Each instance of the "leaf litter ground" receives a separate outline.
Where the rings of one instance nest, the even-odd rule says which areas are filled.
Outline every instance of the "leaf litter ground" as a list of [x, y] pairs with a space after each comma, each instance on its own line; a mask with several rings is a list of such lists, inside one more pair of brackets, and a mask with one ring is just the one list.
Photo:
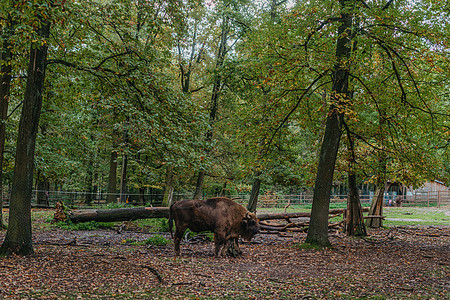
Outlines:
[[[182, 244], [182, 258], [174, 256], [173, 245], [159, 246], [137, 244], [126, 241], [143, 241], [155, 234], [139, 232], [135, 229], [124, 230], [120, 232], [113, 230], [78, 231], [54, 230], [39, 230], [33, 234], [35, 255], [27, 257], [9, 257], [0, 259], [0, 299], [450, 299], [450, 226], [409, 227], [404, 226], [370, 231], [370, 236], [365, 239], [347, 237], [336, 231], [329, 234], [333, 248], [323, 250], [301, 249], [295, 246], [305, 241], [306, 233], [288, 233], [284, 236], [265, 234], [257, 235], [252, 242], [242, 243], [243, 256], [236, 258], [213, 258], [213, 243], [201, 240]], [[3, 241], [5, 231], [0, 236]]]

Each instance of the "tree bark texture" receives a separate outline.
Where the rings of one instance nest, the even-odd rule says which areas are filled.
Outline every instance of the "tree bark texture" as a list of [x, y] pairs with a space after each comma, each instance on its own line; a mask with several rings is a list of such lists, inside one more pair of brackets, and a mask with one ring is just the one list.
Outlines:
[[364, 220], [361, 203], [360, 202], [359, 191], [357, 187], [356, 172], [355, 174], [356, 157], [354, 145], [354, 141], [350, 130], [346, 123], [344, 123], [347, 135], [348, 149], [348, 157], [349, 155], [348, 164], [348, 187], [347, 210], [345, 220], [345, 231], [347, 235], [352, 236], [366, 236], [367, 234], [366, 228], [364, 222]]
[[330, 245], [328, 237], [328, 214], [330, 199], [333, 177], [338, 150], [340, 144], [342, 120], [343, 115], [342, 111], [345, 107], [345, 103], [348, 97], [349, 61], [351, 50], [352, 27], [353, 15], [348, 12], [349, 7], [354, 3], [353, 0], [340, 0], [341, 10], [341, 24], [338, 29], [338, 38], [336, 46], [336, 57], [337, 61], [334, 70], [331, 94], [331, 104], [326, 121], [325, 130], [320, 152], [318, 168], [315, 183], [313, 199], [311, 221], [306, 240], [307, 243], [325, 247]]
[[[122, 160], [121, 180], [120, 181], [120, 203], [126, 203], [127, 199], [127, 177], [128, 159], [128, 155], [124, 152]], [[125, 128], [123, 134], [123, 142], [126, 149], [127, 146], [129, 141], [128, 128], [129, 118], [128, 120], [128, 116], [125, 122]]]
[[[37, 42], [33, 44], [30, 50], [30, 56], [28, 68], [27, 79], [21, 116], [19, 123], [19, 128], [17, 142], [15, 164], [10, 204], [9, 224], [5, 239], [0, 249], [0, 255], [6, 255], [14, 254], [21, 255], [28, 255], [33, 253], [31, 223], [31, 201], [33, 181], [34, 160], [35, 146], [42, 104], [42, 99], [45, 77], [45, 66], [48, 47], [46, 43]], [[45, 40], [49, 39], [50, 23], [45, 22], [38, 31], [38, 35]]]
[[105, 209], [77, 210], [70, 212], [68, 216], [69, 220], [75, 223], [84, 222], [96, 221], [97, 222], [105, 222], [128, 221], [140, 219], [153, 218], [168, 218], [169, 214], [169, 207], [134, 207], [132, 208]]
[[376, 228], [380, 228], [382, 225], [383, 205], [384, 195], [385, 191], [389, 188], [388, 185], [386, 185], [380, 182], [377, 186], [374, 194], [369, 212], [369, 215], [375, 216], [379, 216], [379, 218], [368, 218], [366, 221], [366, 225], [367, 227]]
[[349, 192], [347, 202], [347, 207], [345, 227], [346, 234], [350, 236], [366, 236], [367, 234], [366, 228], [364, 222], [363, 212], [360, 201], [359, 194], [356, 183], [356, 173], [350, 173], [348, 178], [349, 184]]
[[247, 208], [249, 211], [254, 212], [256, 211], [259, 193], [261, 184], [261, 180], [259, 177], [260, 173], [258, 173], [253, 182], [250, 196]]
[[203, 171], [199, 171], [197, 178], [196, 185], [196, 187], [193, 198], [195, 200], [201, 200], [203, 196], [203, 185], [205, 174], [205, 172]]
[[127, 174], [128, 162], [128, 158], [127, 154], [124, 154], [122, 160], [121, 180], [120, 183], [120, 203], [126, 203], [127, 199]]

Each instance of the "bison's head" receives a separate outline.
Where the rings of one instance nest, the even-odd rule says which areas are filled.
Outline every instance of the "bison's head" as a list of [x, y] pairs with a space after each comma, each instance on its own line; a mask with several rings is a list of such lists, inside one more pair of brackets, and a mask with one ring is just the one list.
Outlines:
[[257, 219], [255, 214], [250, 212], [247, 212], [244, 217], [241, 224], [241, 235], [244, 239], [249, 240], [256, 234], [259, 233], [260, 229], [259, 223]]

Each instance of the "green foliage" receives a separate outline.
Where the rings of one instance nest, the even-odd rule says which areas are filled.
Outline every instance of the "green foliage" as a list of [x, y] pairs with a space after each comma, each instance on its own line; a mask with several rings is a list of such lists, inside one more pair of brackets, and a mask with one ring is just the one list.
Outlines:
[[79, 231], [84, 230], [90, 231], [88, 230], [109, 229], [113, 228], [114, 224], [115, 223], [109, 222], [98, 222], [94, 221], [78, 223], [74, 223], [69, 221], [70, 222], [58, 222], [54, 224], [55, 227], [66, 230], [75, 230]]
[[[219, 1], [212, 7], [198, 1], [186, 1], [176, 5], [171, 2], [90, 1], [62, 2], [52, 7], [47, 1], [10, 4], [2, 1], [0, 12], [0, 32], [13, 25], [13, 74], [26, 74], [26, 53], [35, 37], [35, 27], [38, 17], [52, 18], [52, 36], [47, 42], [50, 46], [43, 111], [37, 141], [35, 165], [38, 176], [65, 190], [94, 190], [94, 185], [105, 188], [109, 172], [110, 151], [118, 152], [117, 164], [121, 165], [124, 155], [128, 157], [128, 187], [131, 194], [148, 187], [164, 188], [166, 166], [174, 166], [175, 189], [193, 191], [193, 174], [199, 170], [208, 170], [204, 189], [209, 193], [246, 189], [256, 175], [263, 181], [263, 188], [276, 190], [313, 186], [316, 173], [317, 156], [330, 97], [331, 83], [336, 62], [335, 47], [340, 14], [338, 1], [280, 2]], [[386, 154], [387, 179], [415, 186], [434, 178], [450, 184], [450, 155], [448, 146], [450, 102], [448, 92], [450, 68], [448, 62], [449, 10], [445, 1], [421, 0], [412, 4], [406, 1], [362, 3], [355, 0], [355, 6], [347, 8], [354, 13], [353, 56], [347, 62], [351, 74], [350, 85], [352, 99], [342, 107], [347, 125], [354, 136], [360, 182], [375, 183], [379, 175], [380, 151]], [[3, 180], [6, 185], [12, 178], [19, 109], [25, 82], [20, 75], [13, 80], [10, 102]], [[335, 174], [336, 181], [346, 182], [348, 164], [346, 149], [341, 147]], [[216, 78], [222, 79], [216, 119], [210, 124], [211, 92]], [[223, 61], [217, 61], [222, 30], [228, 37]], [[214, 131], [211, 141], [205, 141], [205, 132]], [[16, 21], [9, 24], [9, 14]], [[123, 207], [111, 204], [108, 208]]]
[[172, 240], [167, 239], [164, 237], [160, 235], [155, 235], [145, 240], [143, 243], [147, 245], [161, 246], [165, 246], [172, 243]]

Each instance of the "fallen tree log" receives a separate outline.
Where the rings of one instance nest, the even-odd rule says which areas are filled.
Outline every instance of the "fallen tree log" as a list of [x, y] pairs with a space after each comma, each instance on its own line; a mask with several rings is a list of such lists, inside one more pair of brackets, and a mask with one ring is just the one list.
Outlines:
[[74, 210], [68, 213], [68, 219], [74, 223], [95, 221], [100, 222], [105, 222], [128, 221], [140, 219], [155, 218], [169, 218], [169, 207], [133, 207], [131, 208], [105, 209]]
[[[152, 218], [169, 218], [169, 207], [135, 207], [111, 209], [89, 209], [68, 211], [66, 207], [61, 203], [60, 205], [56, 205], [54, 218], [52, 222], [64, 221], [69, 220], [74, 223], [87, 222], [93, 221], [102, 222], [132, 221], [132, 220]], [[277, 213], [257, 214], [257, 218], [261, 221], [268, 220], [274, 220], [279, 219], [286, 220], [290, 223], [295, 224], [290, 221], [290, 218], [302, 218], [300, 217], [311, 218], [311, 212], [302, 212], [300, 213]], [[344, 213], [347, 209], [334, 209], [329, 211], [330, 216], [335, 216]], [[305, 222], [304, 224], [297, 224], [297, 226], [307, 226]], [[363, 211], [368, 211], [368, 208], [363, 208]]]

